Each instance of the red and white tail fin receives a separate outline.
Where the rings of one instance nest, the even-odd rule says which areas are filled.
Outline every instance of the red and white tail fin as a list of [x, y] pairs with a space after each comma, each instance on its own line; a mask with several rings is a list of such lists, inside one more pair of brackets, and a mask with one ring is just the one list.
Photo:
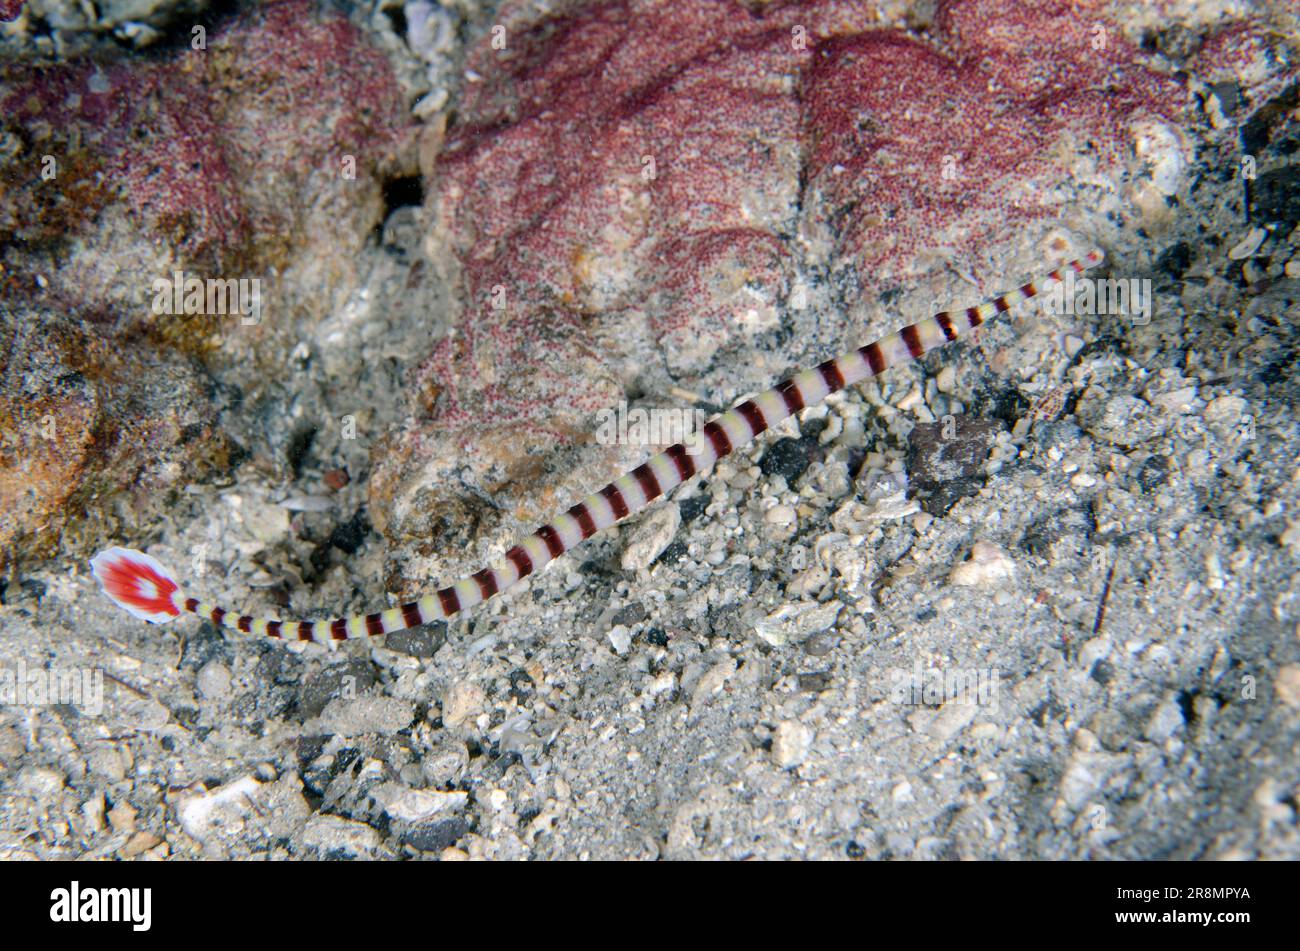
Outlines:
[[179, 585], [165, 567], [151, 556], [132, 549], [113, 547], [98, 553], [89, 563], [102, 589], [112, 600], [138, 618], [155, 623], [164, 623], [178, 616], [182, 609]]

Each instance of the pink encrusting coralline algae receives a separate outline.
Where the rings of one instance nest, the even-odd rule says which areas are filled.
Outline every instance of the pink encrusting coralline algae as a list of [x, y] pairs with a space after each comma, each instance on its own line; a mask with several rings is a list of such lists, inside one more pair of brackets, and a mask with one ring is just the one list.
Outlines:
[[[357, 283], [357, 259], [383, 217], [385, 179], [415, 171], [415, 131], [405, 93], [386, 58], [367, 35], [343, 15], [304, 0], [254, 6], [180, 45], [126, 58], [0, 64], [0, 251], [0, 484], [0, 560], [90, 545], [179, 482], [228, 468], [235, 448], [218, 422], [212, 380], [191, 357], [282, 370], [287, 347]], [[157, 314], [151, 305], [151, 286], [180, 270], [190, 277], [258, 280], [268, 319], [255, 326], [227, 317]]]
[[[1065, 140], [1116, 152], [1135, 115], [1174, 113], [1183, 95], [1180, 83], [1145, 69], [1114, 31], [1095, 49], [1095, 22], [1069, 3], [972, 2], [943, 4], [928, 37], [876, 28], [864, 5], [858, 30], [848, 27], [839, 4], [772, 5], [759, 17], [739, 3], [693, 0], [685, 3], [601, 3], [535, 26], [508, 51], [480, 50], [474, 63], [483, 81], [469, 84], [461, 119], [440, 156], [436, 184], [443, 225], [463, 270], [466, 304], [475, 325], [508, 324], [526, 334], [536, 307], [559, 306], [587, 314], [623, 309], [651, 293], [681, 288], [683, 297], [718, 269], [723, 245], [744, 265], [762, 266], [794, 251], [791, 239], [801, 231], [825, 231], [836, 252], [873, 279], [899, 269], [947, 228], [958, 243], [1018, 219], [1051, 217], [1060, 202], [1048, 194], [1038, 206], [1007, 192], [1039, 179], [1049, 184], [1058, 163], [1050, 149]], [[655, 330], [711, 330], [696, 298], [677, 315], [654, 314]], [[486, 306], [493, 287], [504, 287], [511, 306], [495, 312]], [[703, 254], [673, 253], [685, 242], [701, 242]], [[458, 401], [452, 392], [446, 410], [454, 419]]]
[[[49, 67], [20, 65], [0, 71], [0, 118], [21, 126], [37, 148], [60, 160], [62, 190], [75, 189], [77, 180], [94, 181], [93, 201], [67, 211], [54, 225], [87, 224], [109, 203], [123, 201], [142, 230], [171, 241], [182, 255], [219, 255], [248, 250], [250, 246], [283, 243], [283, 234], [298, 227], [299, 208], [311, 201], [306, 186], [310, 177], [339, 179], [343, 155], [354, 154], [360, 162], [373, 162], [408, 126], [404, 97], [385, 59], [344, 16], [318, 15], [309, 0], [286, 0], [265, 5], [205, 36], [200, 46], [159, 58], [111, 63], [77, 62]], [[10, 201], [39, 210], [40, 179], [7, 182]], [[10, 229], [44, 235], [38, 214], [10, 224]]]

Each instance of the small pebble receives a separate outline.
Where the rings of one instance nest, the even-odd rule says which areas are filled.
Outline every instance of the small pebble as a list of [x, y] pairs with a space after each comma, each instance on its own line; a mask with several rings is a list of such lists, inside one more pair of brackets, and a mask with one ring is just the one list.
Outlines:
[[676, 502], [669, 502], [643, 519], [632, 531], [630, 540], [624, 550], [621, 561], [622, 568], [627, 571], [640, 571], [648, 568], [667, 548], [681, 525], [680, 509]]
[[813, 604], [785, 604], [755, 624], [755, 632], [760, 639], [774, 647], [781, 647], [792, 641], [801, 642], [813, 635], [826, 630], [833, 625], [843, 606], [837, 602], [829, 602], [823, 605]]
[[25, 766], [19, 772], [15, 783], [17, 790], [40, 800], [47, 800], [55, 796], [65, 786], [65, 779], [62, 774], [52, 769], [34, 766]]
[[338, 490], [343, 488], [349, 484], [350, 480], [350, 476], [346, 469], [341, 468], [337, 468], [326, 471], [323, 476], [323, 480], [328, 487], [334, 490]]
[[108, 820], [115, 832], [131, 832], [135, 831], [136, 809], [127, 802], [123, 801], [115, 805], [108, 813]]
[[762, 474], [769, 476], [780, 475], [789, 483], [793, 483], [808, 467], [810, 461], [808, 446], [802, 439], [786, 438], [777, 440], [768, 447], [759, 464]]
[[215, 660], [207, 663], [200, 670], [196, 678], [196, 687], [200, 695], [207, 699], [212, 700], [220, 699], [228, 696], [231, 690], [232, 676], [228, 668], [220, 662]]
[[379, 787], [374, 793], [376, 799], [381, 802], [386, 813], [393, 818], [408, 823], [423, 822], [437, 815], [462, 811], [468, 803], [468, 794], [460, 791], [446, 791], [403, 788], [394, 783]]
[[1251, 256], [1257, 251], [1267, 235], [1263, 228], [1255, 227], [1227, 253], [1231, 260], [1242, 260]]
[[163, 841], [155, 834], [145, 831], [139, 831], [122, 847], [119, 854], [124, 858], [135, 858], [152, 849]]
[[1294, 710], [1300, 710], [1300, 665], [1290, 664], [1281, 667], [1278, 671], [1276, 681], [1276, 692], [1279, 699]]
[[1145, 734], [1148, 739], [1154, 742], [1162, 742], [1170, 738], [1174, 732], [1184, 725], [1184, 719], [1181, 708], [1175, 695], [1170, 694], [1155, 710], [1146, 727]]
[[896, 408], [902, 411], [908, 411], [923, 404], [923, 396], [919, 387], [913, 387], [906, 395], [895, 404]]
[[794, 769], [806, 760], [814, 738], [813, 730], [804, 724], [791, 720], [780, 723], [774, 733], [771, 750], [772, 758], [777, 766], [783, 769]]
[[329, 498], [317, 495], [290, 496], [279, 503], [282, 508], [294, 512], [313, 512], [317, 513], [331, 510], [334, 504]]
[[321, 729], [327, 733], [345, 736], [359, 736], [369, 734], [394, 734], [410, 725], [414, 717], [414, 706], [408, 701], [386, 696], [364, 695], [352, 700], [337, 698], [330, 701], [320, 715]]
[[608, 633], [608, 638], [614, 651], [621, 656], [626, 654], [629, 651], [631, 643], [631, 631], [627, 626], [619, 624], [612, 627]]
[[381, 840], [380, 835], [376, 830], [363, 823], [333, 815], [317, 814], [306, 822], [302, 835], [303, 844], [317, 850], [322, 856], [335, 857], [353, 857], [373, 854], [379, 848]]
[[973, 545], [968, 559], [954, 567], [949, 577], [952, 584], [963, 586], [972, 586], [995, 583], [1013, 576], [1015, 571], [1014, 563], [1002, 549], [988, 542], [980, 541]]
[[794, 509], [788, 505], [783, 504], [779, 504], [767, 510], [763, 518], [767, 523], [779, 526], [787, 526], [794, 523], [796, 519], [796, 514]]
[[465, 722], [481, 710], [486, 698], [481, 688], [469, 681], [459, 681], [451, 686], [443, 702], [443, 721], [446, 726], [456, 726]]

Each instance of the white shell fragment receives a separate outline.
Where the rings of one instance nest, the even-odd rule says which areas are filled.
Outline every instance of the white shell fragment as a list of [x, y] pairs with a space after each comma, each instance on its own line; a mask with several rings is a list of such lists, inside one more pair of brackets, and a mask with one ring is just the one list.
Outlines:
[[954, 567], [948, 578], [952, 584], [962, 586], [975, 586], [989, 584], [1014, 577], [1015, 569], [1014, 562], [1000, 547], [980, 540], [973, 545], [968, 559]]

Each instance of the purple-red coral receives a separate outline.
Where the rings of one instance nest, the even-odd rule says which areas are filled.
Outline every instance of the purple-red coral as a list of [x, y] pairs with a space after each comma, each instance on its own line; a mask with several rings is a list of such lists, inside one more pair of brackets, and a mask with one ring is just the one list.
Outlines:
[[[79, 180], [102, 182], [101, 202], [123, 199], [140, 225], [189, 253], [234, 251], [255, 240], [271, 240], [291, 226], [305, 178], [328, 173], [338, 179], [344, 155], [353, 151], [362, 163], [385, 150], [406, 120], [403, 98], [388, 63], [344, 17], [316, 15], [307, 0], [289, 0], [269, 5], [207, 37], [206, 49], [189, 49], [164, 59], [111, 64], [77, 63], [52, 67], [16, 67], [0, 77], [0, 116], [22, 129], [36, 156], [47, 154]], [[7, 229], [21, 238], [47, 238], [48, 225], [76, 224], [99, 209], [72, 207], [51, 223], [36, 213], [0, 224], [0, 238]], [[5, 182], [21, 201], [24, 187], [41, 189], [33, 174], [23, 182]], [[76, 186], [64, 178], [60, 191]]]
[[[1119, 37], [1066, 2], [987, 0], [942, 5], [930, 37], [872, 28], [869, 6], [818, 3], [771, 5], [760, 16], [741, 4], [714, 0], [670, 4], [598, 3], [534, 24], [502, 50], [480, 48], [471, 60], [482, 81], [470, 85], [460, 124], [447, 140], [437, 181], [443, 227], [462, 268], [467, 305], [487, 322], [530, 334], [535, 306], [605, 314], [669, 295], [648, 319], [672, 366], [676, 332], [727, 337], [735, 322], [719, 315], [718, 296], [698, 293], [721, 258], [753, 263], [744, 283], [763, 282], [773, 298], [784, 284], [771, 262], [791, 256], [791, 238], [801, 229], [829, 240], [835, 253], [864, 274], [901, 269], [922, 248], [973, 238], [1017, 219], [1051, 215], [1059, 203], [1047, 193], [1030, 194], [1028, 183], [1057, 184], [1060, 161], [1051, 148], [1093, 146], [1110, 156], [1134, 116], [1152, 112], [1173, 114], [1184, 94], [1178, 83], [1144, 69]], [[463, 405], [452, 365], [437, 360], [450, 375], [445, 407], [454, 418]], [[494, 288], [504, 289], [512, 306], [495, 312], [483, 308]], [[678, 368], [698, 371], [712, 353], [710, 348]]]
[[840, 251], [850, 256], [861, 271], [895, 270], [920, 251], [939, 246], [957, 246], [1016, 222], [1054, 215], [1060, 201], [1047, 190], [1061, 179], [1061, 152], [1098, 151], [1103, 161], [1117, 158], [1117, 146], [1130, 140], [1129, 124], [1139, 115], [1175, 116], [1185, 96], [1181, 83], [1145, 69], [1112, 27], [1083, 15], [1081, 5], [1053, 0], [1009, 4], [1006, 0], [965, 0], [941, 5], [931, 39], [925, 41], [895, 32], [869, 32], [826, 41], [803, 76], [804, 132], [810, 147], [806, 177], [827, 221], [832, 222]]
[[26, 0], [0, 0], [0, 22], [6, 22], [15, 20], [21, 12]]

